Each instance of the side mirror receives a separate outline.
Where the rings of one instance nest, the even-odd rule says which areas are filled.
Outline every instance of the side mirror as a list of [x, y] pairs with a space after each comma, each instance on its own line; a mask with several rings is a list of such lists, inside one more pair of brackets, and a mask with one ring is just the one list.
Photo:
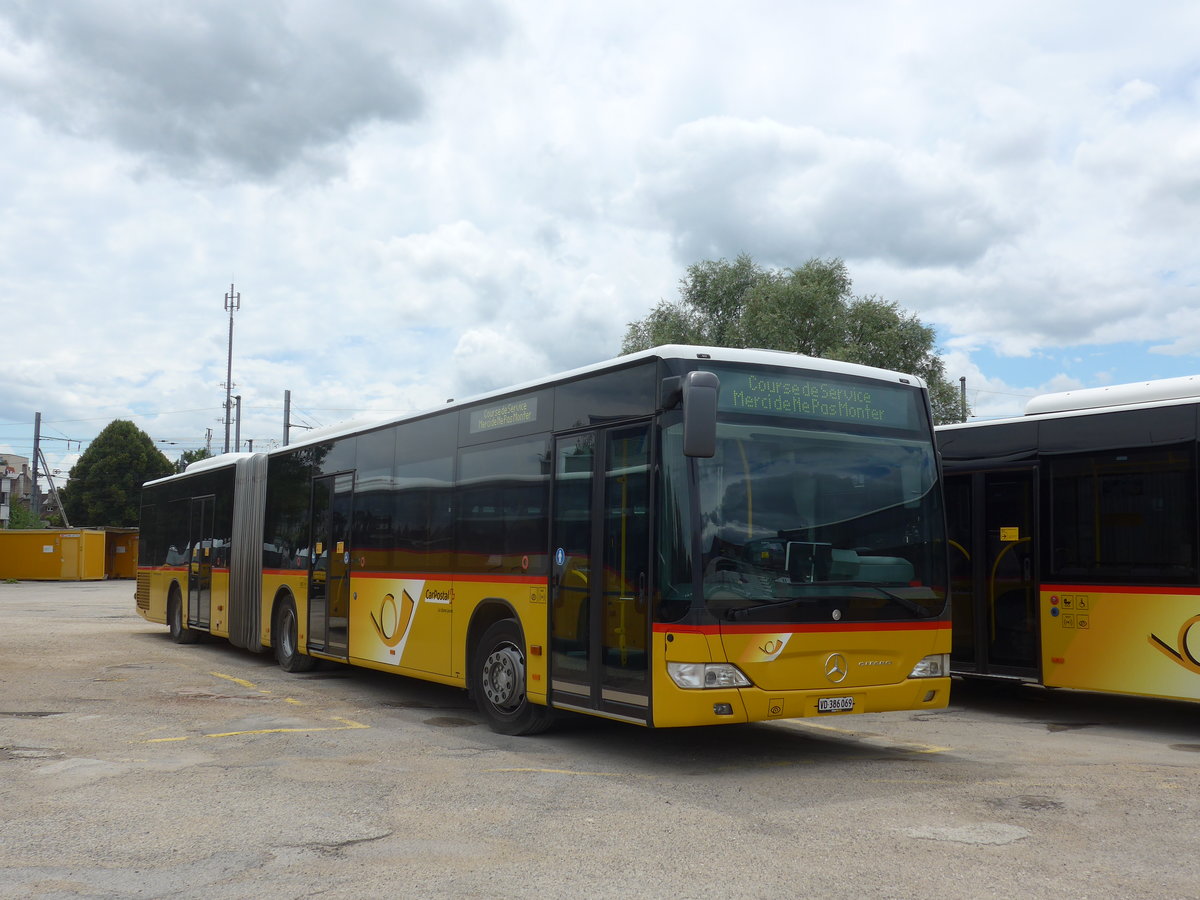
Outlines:
[[714, 373], [702, 371], [691, 371], [684, 376], [682, 390], [684, 420], [683, 451], [686, 457], [712, 458], [715, 454], [716, 444], [716, 418], [720, 384], [718, 377]]

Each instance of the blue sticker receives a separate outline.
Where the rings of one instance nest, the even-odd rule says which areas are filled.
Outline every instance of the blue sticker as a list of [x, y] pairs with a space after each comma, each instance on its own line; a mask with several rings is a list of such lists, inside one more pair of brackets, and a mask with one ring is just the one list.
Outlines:
[[562, 566], [565, 562], [565, 553], [564, 549], [560, 547], [555, 552], [555, 565]]

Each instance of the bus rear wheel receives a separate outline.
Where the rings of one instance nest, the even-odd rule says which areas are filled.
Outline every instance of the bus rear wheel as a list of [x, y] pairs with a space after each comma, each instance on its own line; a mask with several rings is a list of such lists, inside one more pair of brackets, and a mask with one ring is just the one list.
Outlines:
[[290, 597], [281, 602], [275, 614], [271, 636], [276, 660], [284, 671], [295, 673], [311, 671], [316, 666], [316, 659], [300, 652], [298, 636], [298, 618], [294, 602]]
[[172, 587], [168, 598], [167, 617], [167, 622], [171, 639], [177, 644], [191, 644], [197, 642], [200, 636], [198, 632], [187, 627], [183, 621], [181, 595], [177, 587]]
[[518, 623], [512, 619], [503, 619], [488, 627], [476, 648], [471, 673], [471, 687], [477, 705], [494, 731], [509, 735], [529, 735], [544, 731], [552, 723], [552, 712], [549, 707], [531, 702], [526, 693], [527, 676], [523, 634]]

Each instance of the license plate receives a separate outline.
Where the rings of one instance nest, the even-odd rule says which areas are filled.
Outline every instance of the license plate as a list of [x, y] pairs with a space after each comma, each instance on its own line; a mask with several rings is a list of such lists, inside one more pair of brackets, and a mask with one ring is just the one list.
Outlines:
[[826, 697], [818, 699], [818, 712], [825, 712], [848, 711], [853, 710], [854, 706], [854, 697]]

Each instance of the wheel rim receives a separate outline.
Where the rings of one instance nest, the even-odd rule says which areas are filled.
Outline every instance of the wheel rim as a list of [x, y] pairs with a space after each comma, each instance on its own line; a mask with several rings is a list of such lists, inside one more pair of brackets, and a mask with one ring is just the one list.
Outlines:
[[482, 689], [490, 704], [500, 711], [509, 712], [519, 707], [524, 700], [525, 695], [524, 688], [525, 680], [524, 661], [517, 647], [513, 643], [506, 642], [496, 646], [484, 662], [482, 669]]
[[293, 655], [296, 644], [296, 619], [292, 610], [288, 608], [281, 613], [281, 648], [285, 656], [289, 657]]

